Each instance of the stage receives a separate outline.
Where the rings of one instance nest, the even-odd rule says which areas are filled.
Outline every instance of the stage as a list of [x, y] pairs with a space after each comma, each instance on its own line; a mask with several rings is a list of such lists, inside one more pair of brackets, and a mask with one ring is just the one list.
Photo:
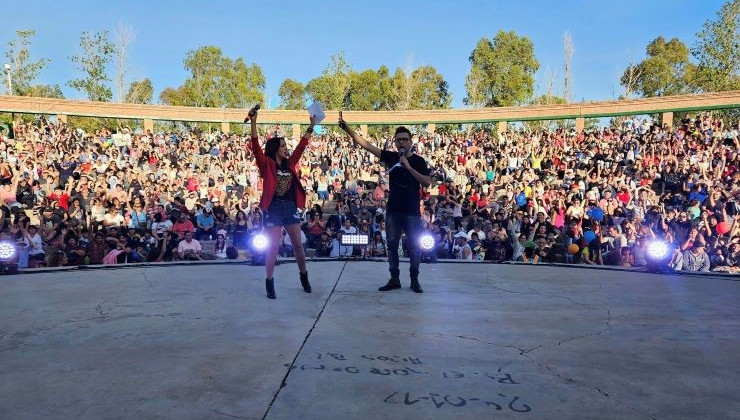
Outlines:
[[619, 270], [464, 263], [422, 264], [420, 277], [425, 293], [416, 295], [408, 287], [408, 263], [402, 263], [402, 289], [384, 293], [376, 291], [388, 278], [387, 263], [366, 261], [310, 261], [309, 274], [314, 293], [305, 295], [300, 286], [295, 263], [282, 264], [275, 269], [277, 300], [265, 299], [264, 268], [238, 264], [194, 264], [46, 272], [0, 277], [0, 417], [7, 420], [52, 419], [566, 419], [740, 419], [740, 284], [737, 277], [666, 276]]

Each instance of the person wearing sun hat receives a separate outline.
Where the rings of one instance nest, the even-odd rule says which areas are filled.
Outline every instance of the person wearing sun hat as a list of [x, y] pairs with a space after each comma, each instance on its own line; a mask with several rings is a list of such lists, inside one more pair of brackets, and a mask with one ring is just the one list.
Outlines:
[[462, 260], [473, 261], [473, 253], [471, 248], [468, 242], [468, 236], [465, 232], [461, 231], [454, 235], [455, 241], [459, 248], [456, 258]]

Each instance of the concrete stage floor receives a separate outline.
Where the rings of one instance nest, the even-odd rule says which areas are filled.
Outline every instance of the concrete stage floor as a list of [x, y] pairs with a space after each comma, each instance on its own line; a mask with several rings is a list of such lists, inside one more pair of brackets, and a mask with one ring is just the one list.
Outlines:
[[0, 277], [0, 417], [4, 420], [55, 419], [660, 419], [740, 419], [740, 282], [735, 278], [664, 276], [612, 270], [452, 263], [422, 266], [423, 295], [408, 290], [408, 264], [402, 264], [404, 289], [383, 293], [375, 290], [388, 279], [386, 262], [309, 262], [314, 294], [305, 294], [300, 287], [295, 263], [276, 267], [277, 301], [264, 298], [264, 268], [240, 264], [190, 265], [83, 270]]

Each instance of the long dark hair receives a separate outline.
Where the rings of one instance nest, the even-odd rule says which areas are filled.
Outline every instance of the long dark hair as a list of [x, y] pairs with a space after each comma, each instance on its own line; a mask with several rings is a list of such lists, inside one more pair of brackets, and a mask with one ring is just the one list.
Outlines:
[[276, 161], [276, 156], [277, 152], [280, 147], [281, 143], [284, 139], [283, 137], [272, 137], [274, 138], [268, 139], [265, 145], [264, 150], [265, 155], [275, 161]]

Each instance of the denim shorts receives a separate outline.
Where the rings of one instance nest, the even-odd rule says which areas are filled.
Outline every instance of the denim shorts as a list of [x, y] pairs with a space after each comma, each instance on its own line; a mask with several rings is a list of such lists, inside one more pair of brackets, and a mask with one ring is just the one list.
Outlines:
[[302, 220], [300, 212], [297, 208], [295, 201], [274, 198], [269, 206], [265, 215], [265, 227], [286, 226], [301, 223]]

